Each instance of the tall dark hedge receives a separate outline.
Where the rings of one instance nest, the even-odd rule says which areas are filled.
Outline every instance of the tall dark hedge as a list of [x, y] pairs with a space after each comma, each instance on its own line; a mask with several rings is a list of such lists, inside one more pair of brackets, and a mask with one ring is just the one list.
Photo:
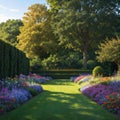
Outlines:
[[0, 79], [8, 77], [14, 77], [15, 75], [24, 74], [28, 74], [29, 72], [29, 60], [23, 52], [8, 44], [1, 40], [0, 41]]

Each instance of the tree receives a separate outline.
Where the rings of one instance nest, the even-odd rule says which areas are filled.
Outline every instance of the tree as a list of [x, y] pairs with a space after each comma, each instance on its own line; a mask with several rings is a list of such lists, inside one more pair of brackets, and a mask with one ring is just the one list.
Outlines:
[[115, 38], [117, 39], [108, 40], [103, 43], [102, 42], [99, 46], [99, 50], [95, 53], [99, 56], [97, 56], [97, 60], [100, 62], [108, 61], [109, 62], [115, 62], [118, 66], [119, 71], [118, 69], [119, 72], [120, 70], [120, 38]]
[[23, 18], [23, 25], [20, 29], [21, 34], [18, 36], [18, 40], [19, 42], [17, 46], [18, 48], [26, 53], [28, 57], [32, 57], [37, 56], [42, 59], [43, 59], [49, 56], [50, 50], [54, 48], [53, 47], [54, 44], [52, 40], [53, 36], [51, 28], [49, 24], [50, 20], [50, 15], [48, 9], [47, 11], [47, 7], [41, 4], [34, 4], [28, 8], [28, 12], [26, 12]]
[[20, 20], [7, 20], [7, 21], [0, 24], [0, 37], [3, 41], [7, 41], [5, 42], [12, 44], [10, 45], [16, 46], [17, 42], [17, 36], [20, 34], [19, 27], [23, 25], [22, 21]]
[[115, 28], [116, 28], [115, 36], [120, 36], [120, 14], [117, 19]]
[[[51, 1], [53, 0], [48, 0], [49, 3], [51, 7], [51, 10], [53, 14], [53, 27], [55, 35], [57, 35], [58, 36], [59, 44], [65, 46], [65, 47], [74, 49], [77, 51], [83, 52], [83, 56], [84, 66], [85, 70], [87, 67], [87, 62], [88, 52], [90, 47], [96, 47], [96, 46], [100, 41], [105, 39], [107, 37], [113, 37], [113, 33], [115, 32], [115, 26], [114, 28], [117, 15], [116, 14], [116, 10], [115, 10], [118, 6], [118, 1], [108, 0], [109, 1], [90, 0], [66, 0], [68, 1], [59, 0]], [[111, 19], [114, 18], [116, 18], [115, 19]], [[55, 6], [55, 10], [54, 8]]]
[[71, 49], [64, 49], [64, 47], [59, 46], [57, 52], [53, 54], [53, 53], [47, 58], [42, 61], [43, 66], [47, 67], [45, 68], [54, 69], [52, 68], [56, 69], [60, 69], [71, 68], [83, 68], [82, 63], [81, 65], [80, 59], [82, 58], [82, 54], [78, 53], [80, 52], [73, 51], [73, 49], [69, 50]]

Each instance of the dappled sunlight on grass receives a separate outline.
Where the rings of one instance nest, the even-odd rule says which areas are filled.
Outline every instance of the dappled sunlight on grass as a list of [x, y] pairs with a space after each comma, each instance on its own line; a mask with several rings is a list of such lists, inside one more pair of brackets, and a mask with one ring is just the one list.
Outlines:
[[[66, 80], [60, 81], [61, 80], [57, 81], [51, 81], [50, 83], [42, 85], [44, 89], [44, 92], [34, 98], [22, 106], [15, 110], [5, 115], [0, 117], [0, 120], [46, 120], [50, 119], [53, 120], [77, 120], [81, 119], [88, 120], [117, 120], [115, 116], [109, 113], [103, 109], [98, 105], [94, 102], [93, 102], [83, 95], [78, 91], [78, 85], [75, 84]], [[59, 83], [59, 84], [57, 83], [58, 81]]]

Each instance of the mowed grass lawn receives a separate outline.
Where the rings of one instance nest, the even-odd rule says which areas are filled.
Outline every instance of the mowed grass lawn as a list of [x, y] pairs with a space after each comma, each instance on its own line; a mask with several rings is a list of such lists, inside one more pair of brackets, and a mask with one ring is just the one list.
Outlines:
[[93, 102], [89, 99], [80, 93], [78, 89], [79, 87], [78, 85], [67, 80], [57, 79], [59, 80], [54, 80], [49, 82], [46, 84], [42, 85], [44, 90], [44, 92], [39, 95], [35, 97], [29, 101], [11, 112], [8, 113], [4, 115], [0, 116], [0, 120], [118, 120], [118, 117], [115, 116], [105, 110], [100, 106]]

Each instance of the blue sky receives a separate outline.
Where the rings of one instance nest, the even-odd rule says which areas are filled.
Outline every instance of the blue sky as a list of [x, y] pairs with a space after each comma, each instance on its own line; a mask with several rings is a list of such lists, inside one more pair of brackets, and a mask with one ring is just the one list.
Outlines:
[[33, 4], [38, 3], [42, 4], [47, 5], [46, 0], [0, 0], [0, 22], [4, 22], [9, 19], [22, 19], [23, 16], [25, 12], [27, 12], [28, 7], [32, 5]]

